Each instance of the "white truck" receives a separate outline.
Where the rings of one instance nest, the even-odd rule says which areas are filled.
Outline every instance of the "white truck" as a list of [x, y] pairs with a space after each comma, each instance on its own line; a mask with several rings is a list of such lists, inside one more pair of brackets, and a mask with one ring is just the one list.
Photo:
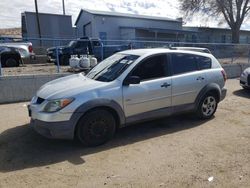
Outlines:
[[23, 62], [30, 62], [31, 59], [35, 59], [35, 53], [33, 51], [32, 43], [30, 42], [10, 42], [6, 43], [0, 43], [0, 47], [10, 47], [15, 49], [19, 52]]

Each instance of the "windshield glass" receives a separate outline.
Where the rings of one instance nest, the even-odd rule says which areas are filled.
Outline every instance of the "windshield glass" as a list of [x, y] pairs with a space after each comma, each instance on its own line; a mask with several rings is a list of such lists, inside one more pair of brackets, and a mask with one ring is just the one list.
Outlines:
[[70, 47], [75, 45], [76, 43], [76, 41], [70, 41], [68, 45]]
[[87, 77], [96, 80], [106, 82], [112, 81], [122, 74], [139, 56], [126, 54], [125, 54], [118, 53], [113, 55], [101, 62], [89, 72], [86, 76]]

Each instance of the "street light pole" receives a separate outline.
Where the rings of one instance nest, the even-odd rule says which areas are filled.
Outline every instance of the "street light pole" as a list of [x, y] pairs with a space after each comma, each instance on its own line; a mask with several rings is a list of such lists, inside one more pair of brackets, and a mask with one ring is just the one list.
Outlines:
[[37, 0], [35, 0], [35, 4], [36, 16], [38, 31], [39, 37], [40, 41], [39, 39], [40, 43], [40, 47], [41, 45], [41, 32], [40, 25], [39, 16], [38, 9]]
[[64, 0], [62, 0], [63, 11], [63, 15], [65, 15], [65, 5]]

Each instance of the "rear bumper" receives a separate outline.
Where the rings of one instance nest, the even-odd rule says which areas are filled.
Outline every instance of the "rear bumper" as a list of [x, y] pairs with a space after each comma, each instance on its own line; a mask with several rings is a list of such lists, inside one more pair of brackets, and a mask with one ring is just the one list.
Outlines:
[[69, 121], [59, 122], [46, 122], [38, 120], [31, 119], [30, 124], [35, 131], [41, 135], [47, 138], [54, 139], [65, 139], [72, 140], [74, 137], [74, 125], [70, 123], [73, 123]]
[[220, 101], [224, 100], [226, 96], [227, 92], [227, 89], [226, 88], [222, 88], [221, 92]]

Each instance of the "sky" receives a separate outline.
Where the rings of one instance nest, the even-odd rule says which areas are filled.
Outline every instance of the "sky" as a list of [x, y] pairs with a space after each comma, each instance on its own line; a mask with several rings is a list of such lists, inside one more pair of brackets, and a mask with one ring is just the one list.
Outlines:
[[[74, 24], [77, 17], [79, 13], [82, 8], [105, 11], [110, 11], [126, 13], [147, 15], [167, 17], [170, 18], [176, 18], [183, 17], [183, 13], [178, 10], [179, 5], [178, 1], [168, 0], [65, 0], [66, 14], [68, 15], [72, 15], [72, 23]], [[28, 11], [35, 11], [34, 0], [0, 0], [0, 28], [6, 28], [21, 27], [21, 12]], [[225, 23], [220, 24], [221, 20], [217, 17], [211, 18], [209, 19], [204, 16], [196, 16], [192, 19], [184, 20], [186, 26], [194, 26], [217, 27], [228, 27]], [[62, 14], [62, 0], [37, 0], [39, 12], [49, 13]], [[241, 28], [250, 30], [250, 22], [245, 22]]]

